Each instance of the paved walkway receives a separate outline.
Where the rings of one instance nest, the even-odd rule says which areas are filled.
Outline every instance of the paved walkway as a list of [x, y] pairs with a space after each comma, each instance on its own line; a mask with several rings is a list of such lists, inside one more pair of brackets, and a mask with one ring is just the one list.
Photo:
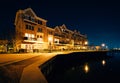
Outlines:
[[63, 52], [65, 53], [61, 52], [56, 52], [58, 53], [44, 53], [40, 55], [40, 60], [30, 65], [25, 68], [24, 68], [20, 82], [21, 83], [47, 83], [47, 81], [43, 75], [39, 68], [39, 66], [45, 62], [58, 54], [66, 54], [71, 52]]
[[0, 66], [6, 65], [9, 64], [23, 60], [27, 59], [40, 55], [39, 53], [27, 53], [25, 54], [0, 54]]
[[28, 66], [24, 68], [21, 78], [20, 83], [47, 83], [46, 79], [45, 78], [40, 70], [39, 66], [45, 62], [58, 54], [67, 54], [72, 52], [76, 52], [74, 51], [66, 51], [68, 52], [63, 52], [49, 53], [33, 53], [19, 54], [0, 54], [0, 66], [13, 63], [16, 62], [27, 59], [37, 56], [39, 56], [40, 60], [35, 62]]

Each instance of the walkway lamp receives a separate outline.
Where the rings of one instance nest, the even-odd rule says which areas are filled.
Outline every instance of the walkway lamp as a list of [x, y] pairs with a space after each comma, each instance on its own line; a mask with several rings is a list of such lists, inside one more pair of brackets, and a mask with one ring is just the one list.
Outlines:
[[104, 50], [106, 45], [103, 43], [101, 45], [101, 49]]
[[52, 37], [48, 37], [49, 47], [50, 53], [52, 50], [52, 45], [51, 47], [52, 43], [53, 38]]

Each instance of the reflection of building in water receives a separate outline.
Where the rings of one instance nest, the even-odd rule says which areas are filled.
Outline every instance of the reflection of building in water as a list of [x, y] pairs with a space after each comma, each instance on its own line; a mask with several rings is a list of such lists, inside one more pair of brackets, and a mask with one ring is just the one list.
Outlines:
[[87, 49], [88, 41], [86, 35], [79, 34], [81, 33], [77, 31], [72, 31], [68, 29], [67, 28], [64, 24], [61, 26], [56, 26], [53, 30], [53, 28], [47, 26], [47, 20], [41, 18], [37, 16], [31, 8], [28, 8], [24, 10], [19, 10], [16, 14], [15, 23], [15, 27], [16, 31], [14, 48], [16, 50], [20, 50], [24, 51], [29, 52], [37, 51], [47, 49]]

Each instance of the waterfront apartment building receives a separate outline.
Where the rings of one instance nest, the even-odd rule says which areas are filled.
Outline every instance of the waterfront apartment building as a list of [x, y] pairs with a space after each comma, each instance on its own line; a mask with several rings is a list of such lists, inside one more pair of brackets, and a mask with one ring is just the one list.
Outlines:
[[20, 51], [21, 50], [25, 52], [34, 52], [42, 50], [46, 50], [50, 49], [55, 50], [72, 49], [87, 49], [87, 43], [88, 41], [86, 35], [83, 35], [76, 31], [77, 30], [73, 31], [69, 30], [65, 25], [66, 24], [60, 25], [62, 26], [57, 26], [53, 28], [47, 26], [47, 20], [41, 18], [36, 15], [34, 11], [30, 8], [29, 8], [22, 10], [18, 10], [16, 14], [15, 23], [15, 33], [14, 44], [14, 48], [16, 51]]

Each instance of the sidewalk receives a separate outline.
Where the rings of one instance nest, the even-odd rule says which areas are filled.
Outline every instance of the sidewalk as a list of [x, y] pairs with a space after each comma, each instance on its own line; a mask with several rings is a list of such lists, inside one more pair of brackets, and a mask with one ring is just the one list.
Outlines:
[[63, 52], [65, 53], [61, 52], [56, 52], [58, 53], [44, 53], [40, 55], [40, 60], [30, 65], [25, 68], [24, 68], [21, 78], [20, 83], [47, 83], [47, 81], [42, 73], [39, 68], [39, 66], [45, 62], [58, 54], [67, 54], [72, 52]]
[[0, 66], [6, 65], [9, 64], [23, 60], [27, 59], [40, 55], [42, 53], [27, 53], [25, 54], [0, 54]]

